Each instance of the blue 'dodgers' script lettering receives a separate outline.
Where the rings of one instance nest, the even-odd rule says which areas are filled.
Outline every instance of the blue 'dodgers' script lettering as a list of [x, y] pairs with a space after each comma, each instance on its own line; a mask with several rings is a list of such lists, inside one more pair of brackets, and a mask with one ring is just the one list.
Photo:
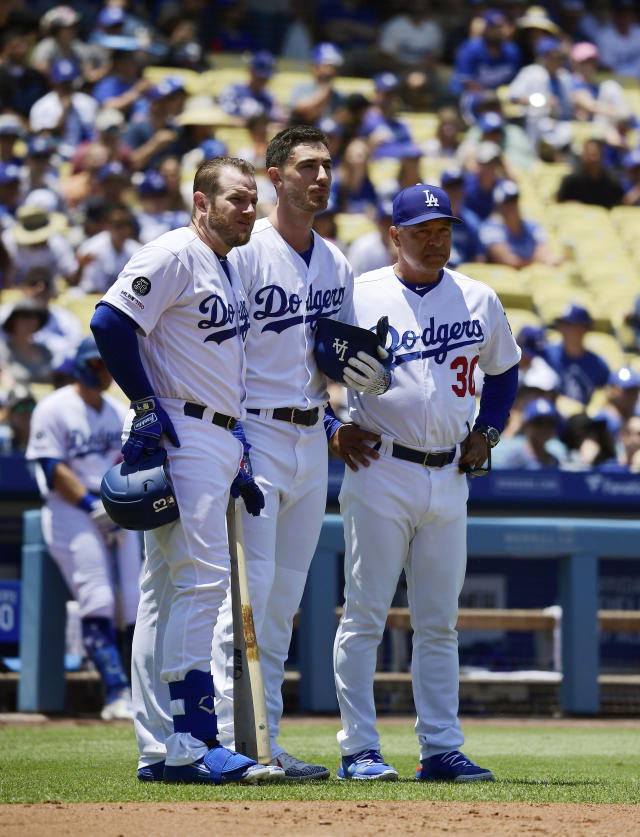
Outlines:
[[255, 294], [254, 301], [257, 308], [253, 313], [254, 320], [258, 322], [268, 320], [261, 330], [279, 333], [293, 326], [308, 322], [314, 327], [320, 317], [327, 317], [338, 313], [344, 299], [344, 288], [340, 287], [325, 289], [315, 289], [311, 284], [302, 309], [303, 300], [297, 293], [289, 293], [280, 286], [273, 284], [259, 289]]
[[396, 366], [412, 360], [433, 357], [436, 363], [443, 364], [450, 351], [456, 350], [464, 346], [475, 344], [484, 340], [484, 334], [480, 320], [455, 321], [451, 323], [441, 323], [436, 325], [435, 318], [431, 317], [428, 323], [421, 333], [417, 333], [412, 330], [406, 330], [401, 335], [395, 327], [389, 325], [389, 337], [392, 345], [385, 347], [393, 353]]

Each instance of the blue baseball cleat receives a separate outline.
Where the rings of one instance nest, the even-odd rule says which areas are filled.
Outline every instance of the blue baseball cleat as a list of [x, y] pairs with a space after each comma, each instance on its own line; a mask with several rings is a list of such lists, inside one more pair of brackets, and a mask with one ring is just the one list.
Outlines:
[[495, 781], [495, 777], [491, 771], [475, 764], [461, 752], [456, 749], [445, 753], [437, 754], [429, 758], [422, 759], [415, 776], [416, 780], [425, 781], [444, 781], [459, 782], [482, 781]]
[[158, 782], [163, 780], [164, 774], [165, 762], [164, 760], [139, 768], [137, 772], [137, 779], [144, 782]]
[[380, 752], [376, 750], [366, 750], [351, 756], [343, 756], [341, 764], [337, 772], [337, 779], [343, 779], [393, 781], [399, 779], [397, 770], [385, 762]]
[[284, 780], [285, 774], [282, 768], [270, 765], [262, 765], [243, 755], [223, 747], [219, 746], [208, 751], [203, 758], [186, 765], [174, 766], [165, 765], [163, 778], [165, 782], [177, 783], [218, 784], [234, 783], [252, 784], [276, 782]]

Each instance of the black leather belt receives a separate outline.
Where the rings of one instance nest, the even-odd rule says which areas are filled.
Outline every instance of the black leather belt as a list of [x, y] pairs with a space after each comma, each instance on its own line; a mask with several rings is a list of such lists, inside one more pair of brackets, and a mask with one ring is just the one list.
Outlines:
[[[233, 430], [237, 423], [238, 419], [215, 411], [210, 421], [214, 424], [228, 430]], [[202, 420], [206, 407], [202, 405], [191, 402], [185, 402], [183, 410], [185, 415]]]
[[427, 467], [442, 467], [452, 463], [455, 457], [456, 449], [455, 447], [448, 451], [436, 452], [424, 452], [408, 448], [398, 444], [393, 443], [392, 456], [400, 459], [417, 463]]
[[[296, 408], [277, 408], [273, 409], [272, 415], [274, 419], [280, 420], [295, 424], [307, 426], [313, 426], [318, 422], [319, 412], [317, 407], [310, 410], [300, 410]], [[260, 409], [247, 408], [247, 413], [255, 415], [260, 415]]]

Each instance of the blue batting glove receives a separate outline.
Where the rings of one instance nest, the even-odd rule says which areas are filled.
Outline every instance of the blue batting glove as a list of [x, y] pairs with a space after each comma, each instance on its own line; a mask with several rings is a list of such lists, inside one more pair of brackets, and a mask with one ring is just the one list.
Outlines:
[[140, 457], [142, 453], [151, 454], [156, 450], [164, 432], [175, 447], [180, 447], [178, 437], [170, 419], [163, 407], [159, 403], [155, 397], [151, 396], [147, 398], [132, 402], [131, 407], [135, 410], [135, 415], [128, 438], [122, 448], [123, 459], [128, 464], [134, 464]]
[[232, 498], [242, 497], [248, 513], [254, 516], [259, 516], [261, 510], [265, 505], [264, 495], [255, 481], [253, 477], [250, 459], [248, 453], [245, 453], [241, 462], [240, 468], [236, 477], [231, 485], [230, 491]]

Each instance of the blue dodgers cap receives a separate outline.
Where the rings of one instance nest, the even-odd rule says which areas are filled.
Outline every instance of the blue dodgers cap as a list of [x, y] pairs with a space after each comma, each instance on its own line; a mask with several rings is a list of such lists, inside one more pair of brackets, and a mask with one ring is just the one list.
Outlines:
[[330, 65], [341, 66], [344, 60], [341, 52], [333, 43], [327, 42], [323, 42], [316, 45], [312, 52], [312, 60], [315, 65], [323, 65], [328, 64]]
[[556, 319], [557, 323], [580, 324], [590, 327], [592, 323], [592, 319], [587, 309], [574, 303], [570, 303]]
[[118, 25], [121, 25], [125, 19], [125, 12], [120, 6], [105, 6], [99, 13], [97, 19], [97, 25], [107, 28]]
[[76, 80], [80, 75], [80, 71], [78, 65], [70, 59], [63, 58], [56, 61], [52, 66], [50, 75], [52, 83], [61, 83]]
[[272, 53], [265, 50], [261, 50], [254, 53], [251, 57], [249, 64], [251, 69], [261, 78], [270, 78], [273, 74], [275, 70], [275, 59]]
[[227, 153], [227, 146], [221, 140], [214, 138], [208, 138], [201, 143], [199, 147], [203, 152], [204, 157], [203, 158], [204, 161], [210, 160], [216, 157], [225, 156]]
[[0, 114], [0, 135], [12, 135], [18, 137], [22, 137], [25, 133], [23, 125], [19, 117], [13, 114], [8, 113], [4, 114]]
[[167, 192], [167, 185], [165, 177], [161, 173], [154, 169], [146, 170], [137, 186], [137, 190], [140, 195], [150, 195], [163, 194]]
[[393, 211], [393, 202], [390, 197], [384, 197], [378, 200], [376, 211], [376, 216], [379, 221], [392, 217]]
[[546, 55], [552, 52], [559, 52], [562, 48], [562, 44], [559, 39], [551, 36], [543, 37], [538, 40], [535, 46], [535, 51], [536, 55]]
[[386, 71], [376, 74], [373, 78], [374, 87], [379, 92], [385, 92], [397, 89], [399, 85], [398, 77], [394, 73]]
[[156, 100], [167, 97], [175, 93], [178, 88], [173, 80], [166, 78], [161, 81], [150, 89], [147, 94], [147, 98], [153, 101]]
[[21, 177], [21, 167], [13, 163], [4, 163], [0, 162], [0, 184], [7, 184], [20, 181]]
[[453, 215], [449, 197], [445, 191], [439, 187], [420, 183], [400, 191], [393, 200], [392, 222], [393, 226], [408, 226], [440, 218], [447, 218], [456, 223], [462, 223], [461, 219]]
[[500, 130], [504, 127], [505, 121], [503, 117], [498, 113], [494, 111], [489, 111], [479, 116], [477, 124], [482, 133], [489, 133]]
[[543, 398], [536, 398], [527, 403], [523, 412], [523, 420], [525, 424], [537, 418], [549, 418], [557, 422], [559, 418], [559, 414], [556, 409], [553, 403], [547, 399]]
[[639, 148], [635, 148], [629, 151], [624, 155], [622, 163], [624, 168], [632, 168], [640, 166], [640, 146]]
[[99, 181], [103, 181], [107, 178], [114, 178], [127, 179], [129, 178], [129, 174], [123, 164], [117, 161], [112, 161], [100, 167], [97, 172]]
[[506, 22], [506, 18], [504, 14], [500, 11], [496, 9], [489, 9], [484, 13], [483, 18], [486, 26], [493, 26], [495, 27], [504, 25]]
[[56, 150], [56, 145], [53, 139], [48, 136], [34, 136], [29, 139], [27, 145], [27, 152], [29, 156], [49, 156]]
[[511, 180], [501, 180], [494, 188], [492, 194], [493, 202], [497, 205], [511, 199], [517, 198], [519, 195], [519, 188], [516, 182]]
[[625, 366], [611, 373], [608, 380], [608, 384], [612, 386], [617, 386], [625, 389], [636, 388], [640, 388], [640, 376], [634, 369]]
[[337, 136], [339, 137], [344, 135], [344, 127], [331, 116], [324, 116], [317, 122], [317, 126], [327, 137], [332, 136]]
[[538, 355], [543, 353], [545, 346], [544, 328], [533, 325], [526, 325], [521, 328], [517, 336], [517, 342], [525, 355]]
[[464, 183], [464, 172], [462, 168], [458, 166], [452, 166], [442, 171], [440, 176], [441, 186], [444, 187], [453, 184]]

